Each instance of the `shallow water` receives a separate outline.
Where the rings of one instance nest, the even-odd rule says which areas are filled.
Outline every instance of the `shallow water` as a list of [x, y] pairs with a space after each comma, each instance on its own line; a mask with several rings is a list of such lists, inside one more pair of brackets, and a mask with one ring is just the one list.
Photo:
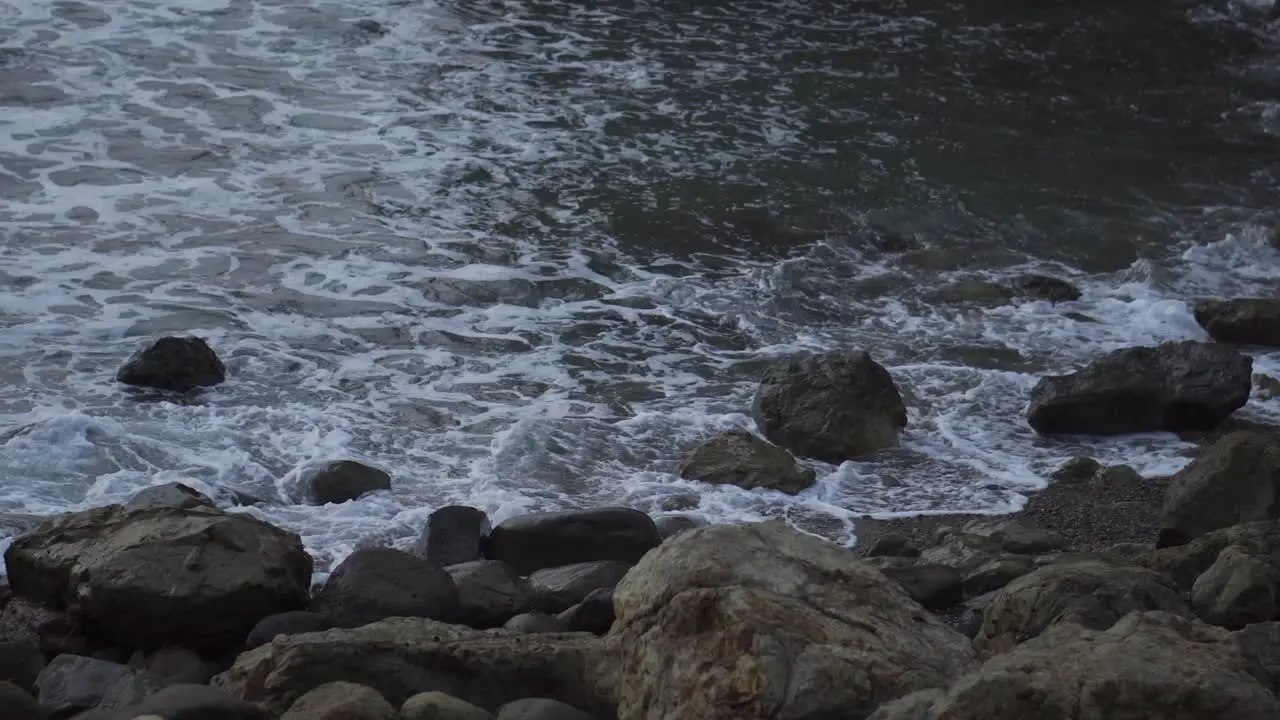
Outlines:
[[[229, 502], [233, 490], [269, 500], [250, 512], [298, 531], [322, 561], [337, 560], [359, 544], [409, 542], [430, 510], [447, 503], [477, 504], [499, 519], [527, 510], [623, 504], [657, 512], [667, 498], [692, 492], [711, 521], [780, 517], [846, 542], [859, 513], [1010, 509], [1062, 459], [1081, 453], [1163, 474], [1182, 465], [1184, 444], [1169, 436], [1069, 441], [1037, 439], [1021, 419], [1027, 392], [1041, 372], [1067, 370], [1111, 348], [1204, 336], [1186, 307], [1196, 298], [1276, 294], [1280, 252], [1271, 242], [1280, 167], [1280, 65], [1272, 22], [1237, 7], [1120, 11], [1102, 4], [983, 2], [555, 2], [264, 1], [0, 3], [0, 422], [12, 435], [0, 448], [0, 514], [44, 514], [119, 500], [150, 484], [179, 479]], [[682, 482], [671, 475], [681, 451], [718, 430], [751, 424], [745, 413], [762, 368], [797, 351], [863, 346], [890, 369], [909, 398], [910, 424], [902, 448], [844, 467], [819, 466], [820, 484], [798, 497]], [[187, 403], [161, 401], [114, 385], [113, 372], [148, 337], [187, 332], [206, 336], [227, 362], [231, 380]], [[929, 291], [961, 280], [1009, 278], [1029, 271], [1061, 275], [1082, 287], [1081, 301], [994, 306], [930, 301]], [[296, 475], [306, 465], [350, 456], [391, 471], [394, 491], [322, 509], [297, 504]], [[1241, 415], [1276, 420], [1280, 402], [1252, 400]], [[1280, 372], [1280, 353], [1256, 353], [1258, 371]]]

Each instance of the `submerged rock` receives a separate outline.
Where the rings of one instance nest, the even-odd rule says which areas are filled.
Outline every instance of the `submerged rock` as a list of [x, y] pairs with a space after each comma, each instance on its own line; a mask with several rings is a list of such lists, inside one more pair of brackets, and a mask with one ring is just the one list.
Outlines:
[[149, 649], [176, 646], [213, 651], [237, 649], [251, 628], [266, 615], [305, 607], [313, 564], [298, 536], [246, 515], [228, 514], [201, 507], [191, 508], [110, 506], [51, 518], [26, 535], [16, 538], [4, 555], [15, 595], [54, 606], [73, 606], [99, 631], [124, 648]]
[[766, 488], [794, 495], [816, 483], [816, 473], [811, 469], [800, 467], [790, 452], [744, 430], [731, 430], [708, 440], [694, 448], [679, 465], [678, 472], [682, 478], [715, 484], [730, 484], [747, 489]]
[[1194, 317], [1212, 338], [1221, 342], [1280, 347], [1280, 298], [1250, 298], [1223, 301], [1211, 300], [1199, 302], [1194, 309]]
[[896, 584], [843, 548], [805, 534], [779, 522], [733, 526], [715, 526], [683, 532], [643, 558], [613, 593], [617, 620], [604, 642], [618, 665], [605, 669], [618, 696], [617, 716], [625, 718], [712, 720], [773, 717], [806, 720], [837, 717], [861, 720], [880, 703], [919, 689], [943, 685], [964, 670], [973, 656], [968, 641], [910, 599]]
[[347, 502], [358, 498], [368, 493], [391, 488], [391, 478], [386, 472], [351, 460], [343, 460], [330, 463], [305, 475], [304, 481], [308, 502], [317, 505]]
[[836, 464], [896, 445], [907, 420], [906, 409], [898, 389], [888, 371], [862, 350], [813, 355], [775, 366], [766, 372], [754, 400], [752, 414], [758, 426], [768, 440], [798, 455]]
[[196, 337], [162, 337], [151, 345], [134, 353], [118, 371], [116, 377], [117, 381], [129, 385], [149, 387], [180, 392], [186, 392], [195, 388], [220, 384], [226, 380], [225, 365], [203, 339]]
[[1055, 277], [1040, 275], [1027, 275], [1014, 280], [1013, 287], [1017, 293], [1025, 297], [1053, 302], [1070, 302], [1080, 299], [1081, 293], [1079, 289], [1071, 283]]
[[1231, 348], [1210, 343], [1183, 341], [1116, 351], [1069, 375], [1043, 377], [1032, 390], [1027, 416], [1031, 427], [1043, 434], [1069, 433], [1103, 435], [1163, 431], [1174, 432], [1211, 429], [1247, 402], [1251, 389], [1252, 359]]

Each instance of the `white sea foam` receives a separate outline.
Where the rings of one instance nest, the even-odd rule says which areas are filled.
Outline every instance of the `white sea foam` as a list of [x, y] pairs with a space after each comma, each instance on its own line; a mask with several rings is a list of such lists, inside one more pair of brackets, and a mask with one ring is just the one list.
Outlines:
[[[815, 21], [798, 8], [778, 16], [710, 6], [683, 17], [678, 38], [640, 33], [624, 9], [572, 7], [551, 18], [522, 3], [212, 1], [165, 6], [121, 1], [48, 4], [0, 0], [0, 66], [26, 101], [6, 101], [0, 119], [0, 359], [0, 423], [19, 430], [0, 447], [0, 510], [42, 514], [122, 500], [146, 485], [182, 480], [230, 505], [236, 490], [268, 501], [245, 511], [298, 531], [325, 566], [363, 543], [410, 543], [430, 510], [447, 503], [473, 503], [500, 519], [538, 509], [625, 504], [656, 512], [677, 493], [698, 496], [697, 512], [716, 522], [783, 517], [803, 528], [848, 541], [856, 514], [1013, 509], [1064, 459], [1083, 453], [1159, 475], [1178, 469], [1186, 445], [1166, 436], [1052, 442], [1036, 438], [1021, 419], [1027, 391], [1041, 371], [1065, 370], [1109, 349], [1202, 336], [1185, 304], [1192, 297], [1272, 293], [1280, 259], [1261, 231], [1169, 241], [1170, 251], [1109, 275], [1072, 271], [1085, 296], [1069, 304], [1022, 303], [985, 311], [920, 303], [918, 288], [945, 278], [904, 269], [897, 254], [861, 246], [828, 230], [784, 250], [710, 238], [726, 220], [686, 221], [669, 203], [707, 183], [750, 187], [756, 164], [776, 161], [803, 186], [809, 158], [845, 151], [839, 141], [812, 148], [803, 88], [814, 76], [867, 83], [900, 75], [895, 62], [875, 60], [854, 73], [813, 67], [804, 33], [847, 31], [890, 52], [915, 53], [938, 28], [934, 20], [849, 11]], [[819, 484], [798, 496], [689, 483], [671, 475], [681, 451], [721, 429], [752, 426], [747, 412], [757, 376], [769, 361], [795, 352], [864, 346], [887, 364], [912, 400], [904, 447], [865, 463], [819, 466]], [[226, 359], [232, 379], [189, 405], [138, 398], [111, 382], [115, 369], [146, 337], [189, 330], [207, 338]], [[299, 468], [346, 456], [384, 467], [394, 476], [394, 490], [335, 507], [296, 504]], [[863, 138], [865, 178], [922, 177], [914, 161], [891, 162], [910, 139], [873, 124]], [[965, 347], [1024, 358], [1022, 370], [958, 362], [946, 350]], [[748, 89], [785, 50], [806, 73]], [[904, 205], [900, 212], [926, 234], [946, 222]], [[1253, 400], [1245, 414], [1265, 420], [1280, 417], [1278, 401]], [[732, 22], [774, 38], [746, 48]], [[1042, 267], [957, 271], [997, 279]], [[867, 117], [862, 107], [831, 107], [829, 117]], [[1280, 372], [1277, 354], [1260, 353], [1259, 371]], [[861, 212], [841, 208], [845, 221], [860, 224]]]

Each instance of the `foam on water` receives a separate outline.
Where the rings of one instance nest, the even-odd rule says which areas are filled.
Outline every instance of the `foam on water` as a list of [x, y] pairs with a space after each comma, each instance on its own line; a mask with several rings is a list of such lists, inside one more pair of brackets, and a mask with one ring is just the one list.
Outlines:
[[[762, 162], [810, 184], [805, 158], [845, 151], [837, 140], [814, 145], [808, 83], [890, 81], [940, 27], [938, 20], [860, 8], [815, 19], [799, 4], [745, 3], [638, 17], [618, 8], [546, 8], [535, 2], [449, 3], [267, 1], [0, 3], [0, 358], [0, 421], [14, 430], [0, 448], [0, 512], [44, 514], [121, 500], [147, 485], [182, 480], [230, 505], [243, 492], [268, 502], [241, 510], [298, 531], [325, 565], [363, 544], [410, 543], [431, 510], [449, 502], [481, 506], [498, 520], [526, 511], [622, 503], [658, 513], [667, 499], [690, 492], [711, 521], [780, 518], [847, 542], [856, 514], [1013, 509], [1064, 459], [1083, 453], [1159, 475], [1179, 468], [1187, 445], [1167, 436], [1046, 441], [1022, 422], [1026, 394], [1041, 372], [1067, 369], [1109, 349], [1203, 335], [1185, 305], [1192, 296], [1273, 295], [1280, 259], [1261, 229], [1174, 238], [1117, 271], [1095, 272], [1025, 259], [943, 272], [913, 267], [903, 253], [855, 242], [879, 222], [859, 208], [838, 208], [839, 226], [796, 239], [716, 241], [733, 212], [688, 220], [672, 200], [716, 185], [730, 211], [755, 204]], [[797, 351], [861, 345], [887, 364], [909, 397], [910, 425], [902, 447], [866, 462], [821, 466], [819, 484], [797, 497], [686, 482], [671, 474], [682, 451], [718, 430], [752, 426], [746, 411], [762, 368]], [[165, 402], [115, 386], [112, 373], [143, 339], [177, 331], [204, 335], [226, 360], [231, 380], [188, 403]], [[984, 310], [922, 302], [918, 288], [968, 276], [998, 279], [1044, 269], [1072, 276], [1085, 296], [1068, 304], [1025, 303]], [[394, 491], [319, 509], [299, 504], [298, 474], [315, 463], [348, 456], [388, 469]], [[853, 185], [928, 183], [914, 158], [894, 160], [908, 133], [877, 125], [851, 141], [867, 153]], [[812, 32], [859, 37], [876, 57], [852, 73], [814, 56]], [[950, 210], [926, 218], [905, 205], [904, 234], [932, 239]], [[1277, 400], [1249, 402], [1249, 418], [1280, 420]], [[980, 47], [1004, 31], [993, 25], [953, 39]], [[871, 113], [870, 108], [828, 107], [820, 120]], [[1280, 371], [1277, 354], [1259, 353], [1258, 371]], [[800, 69], [790, 74], [772, 66], [784, 54]], [[910, 130], [914, 109], [888, 112]], [[766, 40], [740, 43], [745, 28]]]

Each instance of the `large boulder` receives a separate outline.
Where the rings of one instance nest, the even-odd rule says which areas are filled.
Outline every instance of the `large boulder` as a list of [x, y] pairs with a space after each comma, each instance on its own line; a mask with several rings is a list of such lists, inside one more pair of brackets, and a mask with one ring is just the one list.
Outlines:
[[1006, 654], [996, 656], [943, 691], [927, 690], [888, 704], [871, 716], [871, 720], [1115, 720], [1122, 718], [1138, 720], [1263, 720], [1280, 717], [1280, 699], [1260, 681], [1256, 658], [1247, 657], [1238, 638], [1227, 631], [1172, 614], [1160, 612], [1134, 612], [1102, 631], [1069, 623], [1058, 625]]
[[1271, 436], [1257, 432], [1239, 431], [1223, 436], [1172, 478], [1160, 518], [1159, 547], [1182, 544], [1210, 531], [1245, 522], [1280, 519], [1280, 447]]
[[798, 455], [833, 463], [854, 459], [896, 445], [907, 420], [906, 409], [898, 389], [888, 371], [862, 350], [813, 355], [775, 366], [766, 371], [754, 400], [752, 412], [753, 418], [767, 439]]
[[1197, 321], [1213, 339], [1223, 342], [1278, 347], [1280, 343], [1280, 298], [1248, 298], [1223, 301], [1211, 300], [1198, 302], [1193, 311]]
[[498, 627], [513, 617], [534, 609], [535, 595], [529, 581], [521, 577], [505, 562], [489, 560], [477, 560], [447, 567], [446, 571], [452, 578], [457, 588], [459, 609], [456, 619], [464, 624], [478, 628]]
[[126, 648], [151, 649], [174, 645], [200, 650], [220, 651], [237, 648], [257, 621], [268, 615], [306, 606], [313, 563], [297, 536], [246, 515], [228, 514], [205, 508], [141, 507], [110, 506], [51, 518], [26, 535], [16, 538], [4, 556], [15, 595], [57, 607], [73, 607], [112, 641]]
[[522, 574], [529, 574], [541, 569], [592, 561], [622, 561], [633, 563], [661, 542], [654, 522], [650, 516], [638, 510], [617, 507], [587, 510], [539, 513], [513, 517], [494, 527], [485, 544], [486, 558], [507, 562]]
[[312, 610], [335, 621], [339, 626], [354, 627], [391, 617], [418, 617], [449, 620], [457, 616], [459, 608], [458, 591], [453, 579], [448, 572], [408, 553], [389, 548], [365, 548], [356, 551], [346, 558], [332, 573], [312, 602]]
[[433, 511], [413, 549], [413, 553], [432, 564], [444, 567], [480, 560], [483, 556], [483, 544], [491, 529], [490, 519], [482, 510], [467, 506], [446, 506]]
[[712, 438], [693, 448], [677, 468], [681, 478], [714, 484], [731, 484], [749, 490], [759, 488], [775, 490], [794, 495], [816, 483], [816, 472], [798, 465], [793, 455], [786, 450], [744, 430], [731, 430]]
[[1207, 622], [1231, 629], [1239, 629], [1249, 624], [1280, 619], [1280, 569], [1270, 561], [1252, 555], [1237, 546], [1229, 546], [1222, 551], [1215, 562], [1197, 578], [1192, 588], [1191, 599], [1192, 606], [1200, 617]]
[[1228, 346], [1190, 341], [1119, 350], [1100, 358], [1079, 371], [1067, 375], [1042, 377], [1032, 390], [1027, 415], [1030, 424], [1038, 433], [1110, 435], [1162, 431], [1176, 432], [1211, 429], [1247, 402], [1251, 389], [1252, 359]]
[[607, 668], [619, 700], [617, 716], [626, 720], [722, 720], [771, 717], [805, 720], [836, 717], [861, 720], [881, 703], [921, 688], [941, 686], [964, 670], [973, 657], [968, 641], [910, 599], [896, 584], [842, 548], [776, 522], [769, 523], [701, 528], [680, 534], [646, 556], [614, 591], [617, 619], [605, 641], [617, 665]]
[[341, 460], [310, 469], [303, 473], [303, 480], [307, 499], [311, 504], [320, 505], [346, 502], [357, 499], [369, 492], [391, 489], [391, 477], [385, 471], [351, 460]]
[[974, 641], [975, 647], [984, 652], [1003, 652], [1041, 634], [1054, 625], [1069, 622], [1095, 630], [1105, 630], [1132, 611], [1158, 610], [1193, 616], [1183, 596], [1168, 578], [1145, 568], [1099, 560], [1063, 561], [1044, 566], [1013, 581], [996, 595], [984, 611], [982, 628]]
[[276, 641], [240, 655], [231, 669], [213, 679], [212, 685], [278, 713], [286, 709], [303, 694], [327, 682], [342, 681], [358, 683], [374, 689], [395, 706], [414, 695], [429, 691], [443, 692], [491, 711], [509, 701], [532, 696], [552, 697], [605, 717], [612, 717], [612, 701], [590, 679], [607, 660], [599, 651], [599, 639], [587, 634], [500, 634], [418, 618], [394, 618], [357, 628], [293, 636]]
[[117, 381], [128, 385], [149, 387], [180, 392], [186, 392], [198, 387], [216, 385], [226, 380], [225, 366], [215, 353], [203, 339], [196, 337], [162, 337], [151, 345], [134, 353], [118, 371], [116, 377]]

